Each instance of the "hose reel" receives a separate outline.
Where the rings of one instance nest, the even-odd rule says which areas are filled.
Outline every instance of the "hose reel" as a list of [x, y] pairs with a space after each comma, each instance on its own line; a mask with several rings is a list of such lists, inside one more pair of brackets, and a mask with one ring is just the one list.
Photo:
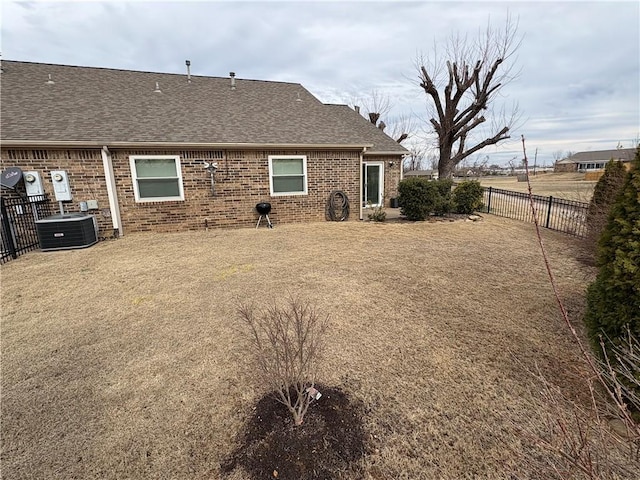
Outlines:
[[338, 190], [334, 190], [329, 195], [326, 206], [326, 219], [330, 221], [344, 221], [348, 220], [350, 209], [348, 197], [344, 191]]

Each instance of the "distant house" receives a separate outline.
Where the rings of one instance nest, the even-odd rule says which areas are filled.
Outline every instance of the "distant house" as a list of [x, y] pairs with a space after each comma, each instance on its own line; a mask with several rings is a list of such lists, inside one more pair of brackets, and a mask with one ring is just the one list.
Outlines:
[[35, 175], [53, 200], [56, 171], [63, 171], [68, 179], [73, 200], [64, 202], [65, 212], [79, 211], [81, 205], [96, 217], [103, 232], [172, 231], [210, 227], [254, 225], [257, 219], [256, 204], [265, 201], [272, 204], [271, 220], [278, 223], [324, 220], [327, 200], [335, 189], [344, 192], [351, 204], [351, 219], [362, 218], [362, 205], [386, 203], [397, 194], [402, 158], [408, 151], [346, 105], [325, 105], [298, 83], [238, 79], [232, 74], [227, 78], [121, 70], [10, 61], [2, 61], [0, 168], [20, 167], [31, 182]]
[[438, 170], [411, 170], [404, 173], [403, 177], [418, 177], [425, 178], [431, 180], [436, 180], [439, 178], [439, 174]]
[[596, 151], [579, 152], [565, 159], [560, 160], [555, 163], [554, 172], [594, 172], [603, 170], [605, 166], [611, 159], [622, 162], [629, 169], [636, 150], [630, 147], [626, 149], [620, 149]]

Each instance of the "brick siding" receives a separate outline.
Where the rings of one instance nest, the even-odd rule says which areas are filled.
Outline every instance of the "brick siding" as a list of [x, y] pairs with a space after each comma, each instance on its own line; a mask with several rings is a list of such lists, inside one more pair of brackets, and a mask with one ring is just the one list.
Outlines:
[[554, 166], [554, 172], [557, 173], [573, 172], [577, 172], [577, 163], [556, 163]]
[[[350, 221], [359, 219], [359, 167], [360, 151], [288, 151], [280, 150], [266, 151], [244, 150], [211, 151], [151, 150], [122, 150], [112, 149], [111, 154], [122, 223], [124, 232], [153, 231], [162, 232], [236, 226], [254, 226], [258, 218], [255, 208], [256, 203], [266, 201], [272, 204], [271, 220], [275, 224], [325, 220], [325, 205], [330, 192], [335, 189], [344, 190], [351, 203]], [[97, 200], [99, 208], [88, 212], [97, 216], [101, 237], [111, 236], [113, 232], [102, 159], [100, 149], [82, 150], [63, 150], [1, 149], [0, 169], [18, 165], [23, 171], [34, 170], [40, 172], [45, 190], [56, 204], [50, 176], [50, 170], [64, 170], [68, 172], [73, 201], [64, 203], [65, 212], [78, 212], [80, 201]], [[185, 201], [151, 202], [136, 202], [129, 160], [129, 155], [180, 155]], [[307, 155], [308, 195], [270, 196], [268, 161], [268, 155]], [[385, 161], [385, 204], [396, 195], [400, 172], [400, 158], [392, 156], [367, 156], [366, 161]], [[211, 179], [203, 165], [204, 161], [218, 161], [218, 170], [215, 175], [214, 195], [211, 191]]]
[[113, 232], [101, 154], [99, 149], [85, 150], [66, 150], [58, 149], [54, 150], [8, 149], [3, 148], [0, 152], [0, 170], [13, 166], [19, 167], [24, 171], [37, 171], [40, 175], [45, 192], [49, 195], [55, 212], [59, 212], [58, 204], [55, 199], [50, 172], [54, 170], [64, 170], [68, 174], [73, 200], [69, 202], [63, 202], [64, 212], [80, 212], [79, 201], [97, 200], [99, 209], [88, 212], [95, 215], [98, 222], [101, 237], [112, 236]]

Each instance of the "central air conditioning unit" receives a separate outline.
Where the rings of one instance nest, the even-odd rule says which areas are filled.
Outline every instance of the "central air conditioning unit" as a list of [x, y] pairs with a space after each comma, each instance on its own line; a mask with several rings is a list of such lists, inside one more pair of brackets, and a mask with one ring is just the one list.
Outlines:
[[42, 251], [62, 250], [69, 249], [86, 248], [98, 242], [98, 228], [95, 216], [81, 213], [69, 213], [67, 214], [57, 214], [36, 221], [36, 229]]

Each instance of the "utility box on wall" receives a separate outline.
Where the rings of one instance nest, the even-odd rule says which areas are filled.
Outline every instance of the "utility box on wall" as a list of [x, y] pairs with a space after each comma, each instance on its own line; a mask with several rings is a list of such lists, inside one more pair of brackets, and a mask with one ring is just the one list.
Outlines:
[[72, 201], [72, 196], [68, 176], [66, 171], [58, 170], [54, 171], [51, 171], [51, 176], [53, 184], [55, 197], [56, 201]]
[[33, 196], [44, 195], [44, 188], [40, 174], [36, 171], [23, 171], [23, 177], [27, 196]]

